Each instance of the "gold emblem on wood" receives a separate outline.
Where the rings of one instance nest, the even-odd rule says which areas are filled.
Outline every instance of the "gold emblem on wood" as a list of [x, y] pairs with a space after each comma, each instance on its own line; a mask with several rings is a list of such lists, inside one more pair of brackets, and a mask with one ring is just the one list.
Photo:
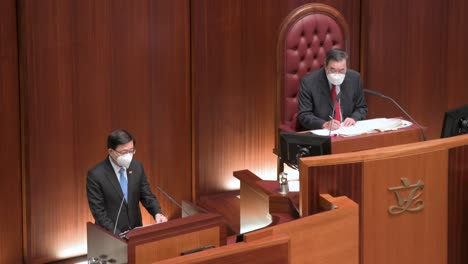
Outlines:
[[[388, 208], [388, 213], [392, 215], [396, 215], [401, 214], [407, 211], [411, 212], [415, 212], [420, 211], [425, 207], [423, 199], [419, 199], [423, 192], [424, 184], [422, 180], [419, 180], [416, 184], [411, 184], [407, 178], [401, 178], [402, 186], [388, 188], [388, 190], [394, 192], [397, 201], [397, 205], [393, 205]], [[409, 193], [406, 199], [403, 196], [401, 192], [406, 191], [404, 190], [409, 190]]]

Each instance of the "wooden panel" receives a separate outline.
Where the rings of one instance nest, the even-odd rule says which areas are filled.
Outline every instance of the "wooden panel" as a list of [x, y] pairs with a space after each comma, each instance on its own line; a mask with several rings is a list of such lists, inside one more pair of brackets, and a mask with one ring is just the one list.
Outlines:
[[179, 257], [161, 261], [156, 263], [167, 264], [184, 263], [223, 264], [231, 264], [252, 263], [265, 264], [290, 263], [290, 250], [289, 237], [285, 235], [278, 235], [276, 236], [271, 236], [265, 239], [261, 239], [248, 243], [242, 242], [223, 247], [217, 248]]
[[240, 196], [241, 196], [240, 203], [240, 233], [244, 233], [261, 228], [265, 227], [272, 223], [272, 217], [269, 211], [269, 197], [266, 193], [258, 191], [255, 187], [245, 182], [241, 181]]
[[332, 204], [336, 205], [337, 209], [306, 217], [246, 234], [244, 235], [245, 241], [250, 242], [269, 235], [287, 234], [290, 238], [291, 242], [291, 263], [314, 263], [318, 264], [335, 263], [340, 263], [355, 264], [359, 263], [359, 209], [358, 205], [346, 197], [340, 197], [334, 198], [329, 195], [324, 195]]
[[[320, 205], [319, 200], [320, 194], [326, 193], [335, 196], [346, 196], [348, 197], [358, 204], [360, 204], [362, 200], [362, 163], [356, 162], [358, 163], [340, 164], [340, 165], [308, 167], [306, 171], [300, 171], [300, 179], [301, 183], [300, 188], [300, 213], [302, 217], [316, 213], [320, 211]], [[309, 174], [309, 178], [305, 176]]]
[[[279, 26], [288, 13], [298, 6], [312, 1], [258, 0], [254, 1], [248, 0], [220, 1], [216, 0], [193, 0], [191, 21], [192, 29], [192, 94], [194, 153], [194, 175], [196, 182], [197, 197], [202, 195], [240, 188], [238, 182], [232, 176], [232, 171], [248, 168], [263, 178], [276, 179], [276, 157], [272, 152], [275, 136], [274, 122], [275, 118], [276, 43]], [[360, 7], [359, 1], [332, 0], [334, 1], [321, 1], [338, 9], [350, 24], [351, 50], [352, 66], [358, 68], [359, 49]]]
[[208, 229], [215, 226], [220, 227], [217, 236], [219, 240], [218, 245], [226, 245], [226, 231], [224, 219], [221, 215], [213, 213], [207, 213], [205, 214], [199, 214], [188, 217], [180, 218], [169, 221], [163, 224], [156, 224], [148, 225], [142, 228], [134, 229], [127, 234], [127, 237], [129, 241], [129, 247], [133, 247], [135, 245], [143, 244], [153, 240], [159, 240], [201, 230]]
[[226, 219], [226, 223], [228, 226], [228, 235], [234, 235], [240, 233], [240, 200], [238, 197], [240, 192], [238, 191], [225, 192], [207, 196], [203, 196], [197, 201], [197, 205], [205, 209], [209, 212], [217, 213], [221, 215]]
[[[360, 206], [362, 214], [361, 226], [363, 227], [361, 235], [363, 254], [363, 263], [399, 263], [403, 264], [418, 263], [446, 263], [447, 257], [447, 161], [447, 149], [419, 154], [365, 162], [363, 170], [363, 197]], [[416, 190], [412, 188], [397, 190], [398, 194], [410, 204], [398, 203], [395, 192], [387, 190], [390, 188], [403, 186], [402, 178], [408, 179], [411, 186], [418, 183], [421, 179], [424, 185], [422, 190]], [[391, 206], [399, 206], [406, 209], [406, 205], [410, 210], [393, 216], [388, 211]], [[420, 211], [409, 211], [421, 205], [419, 201], [424, 202], [424, 208]], [[402, 212], [399, 207], [393, 211]]]
[[87, 225], [87, 259], [93, 259], [106, 260], [110, 263], [128, 263], [128, 250], [127, 241], [124, 239], [116, 236], [112, 233], [101, 227], [90, 222], [88, 222]]
[[468, 23], [468, 16], [465, 15], [468, 11], [468, 5], [467, 1], [461, 0], [449, 0], [445, 1], [440, 1], [447, 4], [447, 22], [443, 21], [439, 22], [446, 26], [445, 27], [447, 38], [445, 41], [446, 45], [446, 67], [439, 70], [445, 71], [446, 77], [446, 83], [439, 88], [443, 91], [447, 102], [442, 102], [442, 106], [446, 109], [452, 109], [467, 104], [468, 90], [459, 84], [466, 80], [465, 75], [468, 69], [468, 67], [465, 62], [468, 60], [468, 51], [465, 44], [468, 42], [468, 27], [464, 26]]
[[468, 263], [468, 253], [466, 249], [468, 248], [468, 228], [466, 224], [468, 220], [468, 161], [468, 146], [454, 148], [449, 150], [448, 163], [448, 230], [448, 264]]
[[6, 1], [0, 1], [0, 112], [0, 132], [2, 139], [2, 146], [0, 149], [0, 159], [2, 162], [2, 172], [0, 188], [0, 205], [3, 211], [1, 219], [0, 230], [0, 263], [22, 263], [22, 231], [21, 203], [22, 199], [21, 194], [21, 156], [20, 151], [21, 147], [20, 134], [20, 106], [18, 76], [18, 63], [16, 13], [16, 0], [8, 0]]
[[179, 256], [183, 252], [207, 246], [214, 246], [218, 247], [226, 244], [226, 229], [223, 217], [217, 214], [208, 213], [177, 219], [163, 224], [147, 226], [148, 227], [132, 230], [128, 235], [128, 248], [129, 254], [128, 263], [150, 263], [155, 261]]
[[309, 194], [313, 196], [308, 199], [302, 195], [300, 199], [301, 203], [300, 207], [302, 216], [306, 216], [318, 210], [318, 199], [317, 194], [322, 193], [338, 193], [338, 195], [346, 195], [360, 204], [362, 197], [362, 161], [373, 159], [387, 159], [398, 156], [415, 155], [422, 152], [428, 152], [438, 150], [443, 150], [468, 144], [468, 135], [454, 137], [448, 138], [382, 148], [357, 152], [302, 158], [300, 164], [301, 195]]
[[332, 153], [334, 154], [351, 152], [372, 149], [382, 147], [392, 146], [401, 144], [405, 144], [417, 142], [423, 140], [422, 133], [420, 129], [413, 125], [412, 127], [408, 128], [401, 129], [396, 131], [388, 131], [376, 133], [368, 134], [350, 137], [344, 137], [340, 136], [332, 138]]
[[[250, 217], [253, 221], [256, 218], [264, 219], [274, 223], [274, 215], [269, 214], [280, 214], [292, 218], [298, 218], [297, 206], [299, 192], [290, 192], [286, 194], [280, 194], [280, 185], [278, 181], [269, 181], [263, 180], [248, 170], [234, 171], [234, 176], [241, 182], [240, 197], [240, 205], [241, 221], [248, 225], [254, 223], [250, 220], [245, 219]], [[266, 211], [258, 210], [265, 206], [266, 201]], [[245, 191], [250, 195], [242, 195]], [[266, 196], [268, 200], [264, 200]]]
[[[191, 199], [191, 161], [189, 65], [189, 0], [167, 1], [92, 1], [52, 0], [42, 1], [20, 0], [19, 13], [21, 45], [21, 80], [24, 133], [23, 139], [26, 188], [26, 220], [27, 260], [31, 262], [43, 262], [86, 253], [85, 222], [92, 219], [86, 199], [85, 183], [87, 170], [106, 157], [106, 138], [111, 131], [118, 128], [127, 128], [136, 138], [138, 151], [135, 158], [143, 161], [150, 183], [159, 185], [177, 199]], [[180, 211], [161, 194], [154, 191], [160, 200], [164, 211], [169, 217], [180, 215]], [[151, 216], [144, 212], [144, 223], [152, 222]]]
[[[377, 1], [369, 0], [362, 0], [362, 8], [363, 31], [361, 72], [363, 75], [366, 88], [375, 90], [393, 98], [417, 120], [422, 126], [427, 127], [428, 138], [439, 138], [441, 132], [443, 113], [448, 109], [447, 100], [452, 105], [466, 101], [468, 93], [460, 83], [463, 79], [463, 74], [466, 70], [465, 62], [468, 54], [463, 44], [467, 29], [463, 26], [468, 20], [464, 15], [468, 6], [463, 0], [442, 1], [438, 0], [381, 0]], [[368, 96], [369, 112], [369, 117], [388, 117], [402, 115], [401, 111], [389, 101], [382, 98]], [[447, 24], [447, 18], [452, 16], [452, 12], [456, 16], [448, 20], [452, 22]]]
[[[335, 169], [328, 169], [332, 179], [328, 182], [323, 182], [327, 187], [342, 188], [339, 192], [347, 191], [348, 186], [343, 186], [334, 181], [338, 173], [343, 177], [356, 174], [352, 166], [362, 163], [360, 170], [362, 174], [360, 210], [361, 208], [361, 263], [411, 263], [423, 261], [425, 263], [446, 263], [448, 258], [453, 263], [463, 263], [466, 257], [462, 251], [466, 242], [466, 233], [463, 228], [464, 218], [466, 214], [462, 204], [466, 197], [463, 191], [466, 168], [466, 146], [468, 142], [468, 135], [383, 148], [358, 152], [306, 158], [302, 159], [300, 165], [301, 181], [301, 192], [304, 192], [302, 186], [313, 186], [317, 172], [326, 175], [325, 169], [335, 166]], [[426, 205], [422, 211], [410, 211], [400, 215], [388, 215], [389, 206], [398, 204], [393, 193], [387, 189], [405, 184], [400, 178], [408, 178], [408, 185], [413, 185], [422, 179], [424, 186], [421, 198]], [[415, 189], [402, 190], [400, 205], [412, 207], [420, 204], [405, 204], [406, 199], [410, 199], [410, 192]], [[301, 197], [301, 209], [308, 209], [307, 198], [305, 205]], [[318, 191], [309, 187], [308, 192]]]
[[160, 240], [135, 246], [135, 263], [149, 264], [157, 261], [171, 258], [179, 256], [182, 252], [192, 250], [206, 246], [212, 246], [219, 247], [219, 235], [220, 231], [219, 227], [214, 227], [203, 230], [180, 235]]

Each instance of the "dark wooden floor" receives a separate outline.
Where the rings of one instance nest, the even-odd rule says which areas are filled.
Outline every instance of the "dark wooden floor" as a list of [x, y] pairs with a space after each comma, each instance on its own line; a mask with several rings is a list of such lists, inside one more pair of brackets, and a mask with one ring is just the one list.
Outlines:
[[228, 228], [228, 236], [240, 234], [240, 207], [239, 190], [235, 191], [225, 192], [224, 193], [208, 195], [209, 196], [203, 196], [197, 201], [197, 205], [205, 209], [210, 212], [218, 213], [225, 217]]

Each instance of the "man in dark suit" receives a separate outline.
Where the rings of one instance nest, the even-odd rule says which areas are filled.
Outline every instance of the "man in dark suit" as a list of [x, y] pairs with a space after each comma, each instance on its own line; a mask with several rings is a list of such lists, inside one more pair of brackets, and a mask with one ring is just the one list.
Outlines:
[[135, 146], [136, 142], [130, 133], [124, 130], [115, 130], [108, 137], [107, 144], [109, 156], [89, 171], [87, 177], [87, 196], [90, 209], [97, 224], [114, 233], [118, 234], [142, 225], [142, 218], [139, 203], [140, 202], [155, 219], [157, 223], [167, 222], [167, 218], [163, 215], [158, 201], [152, 192], [144, 171], [143, 165], [138, 160], [133, 160], [133, 156], [136, 152]]
[[301, 80], [299, 95], [299, 107], [298, 120], [303, 129], [308, 130], [325, 128], [326, 129], [337, 129], [341, 126], [350, 126], [354, 125], [356, 121], [363, 120], [367, 114], [368, 108], [363, 94], [361, 77], [359, 73], [347, 68], [348, 62], [348, 55], [344, 51], [337, 49], [333, 49], [327, 53], [326, 59], [324, 67], [308, 74]]

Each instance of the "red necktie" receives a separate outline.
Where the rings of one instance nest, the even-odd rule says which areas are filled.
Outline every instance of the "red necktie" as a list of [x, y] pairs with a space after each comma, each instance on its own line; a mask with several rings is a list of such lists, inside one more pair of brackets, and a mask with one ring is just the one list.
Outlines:
[[335, 106], [335, 114], [334, 119], [340, 121], [341, 123], [341, 114], [340, 105], [338, 101], [336, 100], [337, 96], [336, 87], [335, 85], [332, 85], [331, 93], [333, 102], [334, 102]]

